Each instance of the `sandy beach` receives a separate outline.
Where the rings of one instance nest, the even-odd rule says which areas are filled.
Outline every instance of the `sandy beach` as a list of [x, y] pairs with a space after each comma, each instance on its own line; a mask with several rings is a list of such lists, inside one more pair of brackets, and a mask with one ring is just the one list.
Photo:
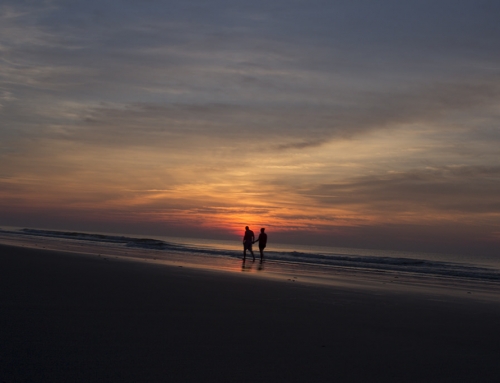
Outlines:
[[336, 286], [277, 280], [251, 274], [167, 265], [46, 250], [0, 245], [0, 382], [330, 382], [500, 382], [500, 331], [500, 304], [493, 300], [481, 300], [469, 295], [461, 297], [429, 291], [374, 290], [362, 285], [358, 287]]

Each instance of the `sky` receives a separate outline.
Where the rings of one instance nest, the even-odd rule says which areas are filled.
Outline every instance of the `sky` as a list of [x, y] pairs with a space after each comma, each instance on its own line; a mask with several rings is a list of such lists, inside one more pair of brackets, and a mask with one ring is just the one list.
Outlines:
[[500, 2], [479, 0], [351, 1], [290, 0], [74, 1], [41, 1], [0, 0], [0, 225], [172, 236], [239, 239], [246, 224], [256, 231], [265, 226], [271, 242], [434, 252], [500, 253]]

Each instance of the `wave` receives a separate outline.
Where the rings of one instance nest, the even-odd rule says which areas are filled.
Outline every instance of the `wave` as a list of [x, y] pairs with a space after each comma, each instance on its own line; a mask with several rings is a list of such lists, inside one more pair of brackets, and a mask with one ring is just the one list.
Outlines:
[[292, 252], [285, 254], [275, 253], [275, 259], [283, 261], [287, 261], [291, 259], [298, 263], [312, 264], [324, 266], [330, 266], [354, 269], [395, 272], [403, 272], [424, 275], [430, 275], [446, 277], [465, 278], [493, 281], [500, 281], [500, 271], [496, 269], [472, 265], [470, 264], [406, 258], [371, 256], [358, 256], [339, 254], [314, 254], [306, 253]]
[[[358, 255], [333, 253], [314, 253], [293, 251], [289, 252], [281, 251], [266, 251], [266, 259], [272, 262], [309, 266], [314, 266], [326, 268], [347, 268], [352, 270], [400, 272], [422, 275], [473, 279], [475, 280], [496, 281], [500, 282], [500, 270], [463, 263], [458, 263], [424, 259]], [[10, 231], [0, 230], [0, 232], [13, 234], [57, 238], [69, 240], [88, 241], [100, 243], [110, 243], [127, 247], [163, 251], [167, 252], [171, 251], [218, 257], [240, 258], [241, 254], [235, 251], [222, 248], [205, 248], [200, 246], [175, 243], [157, 239], [139, 238], [101, 234], [34, 229], [25, 228], [19, 231]]]
[[[9, 232], [28, 235], [73, 240], [88, 241], [102, 243], [111, 243], [123, 245], [127, 247], [154, 250], [203, 253], [214, 255], [227, 255], [234, 254], [234, 252], [222, 249], [212, 251], [194, 246], [179, 244], [162, 240], [146, 238], [141, 238], [122, 236], [117, 236], [105, 234], [101, 234], [74, 232], [69, 232], [26, 228], [16, 232]], [[0, 232], [6, 232], [1, 229]]]

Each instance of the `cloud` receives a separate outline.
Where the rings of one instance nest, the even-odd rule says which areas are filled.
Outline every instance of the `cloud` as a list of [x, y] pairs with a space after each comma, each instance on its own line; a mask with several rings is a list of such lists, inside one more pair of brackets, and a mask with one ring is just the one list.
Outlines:
[[277, 145], [276, 148], [278, 150], [299, 149], [312, 148], [319, 146], [320, 146], [326, 142], [323, 140], [318, 139], [316, 140], [302, 140], [304, 141], [286, 143]]
[[[349, 139], [377, 129], [391, 129], [422, 122], [435, 125], [436, 129], [465, 120], [474, 121], [476, 130], [482, 127], [476, 116], [493, 116], [490, 108], [498, 103], [500, 86], [496, 74], [485, 66], [492, 58], [472, 62], [449, 55], [445, 60], [414, 67], [392, 55], [402, 46], [398, 38], [388, 35], [391, 27], [405, 32], [405, 38], [410, 39], [408, 26], [390, 19], [389, 27], [377, 24], [372, 34], [388, 38], [389, 49], [369, 48], [360, 38], [366, 28], [347, 29], [344, 38], [335, 37], [346, 16], [371, 22], [370, 12], [406, 15], [414, 24], [418, 19], [408, 10], [427, 15], [427, 10], [414, 6], [393, 5], [379, 8], [366, 3], [361, 8], [343, 4], [334, 7], [275, 4], [226, 4], [222, 12], [216, 11], [218, 2], [209, 7], [197, 2], [165, 8], [155, 1], [138, 8], [129, 2], [117, 11], [112, 4], [44, 2], [41, 6], [16, 6], [14, 2], [3, 8], [3, 35], [13, 39], [0, 42], [5, 47], [6, 59], [0, 63], [0, 79], [4, 88], [17, 102], [3, 103], [2, 117], [10, 125], [35, 130], [33, 134], [42, 134], [40, 127], [51, 135], [55, 130], [66, 131], [66, 139], [112, 143], [148, 145], [167, 141], [158, 136], [158, 132], [183, 132], [184, 136], [194, 135], [227, 138], [266, 134], [272, 142], [271, 147], [283, 151], [307, 149], [337, 139]], [[429, 17], [431, 29], [445, 33], [456, 32], [453, 20], [461, 16], [454, 10], [442, 21]], [[81, 112], [72, 120], [67, 120], [66, 107], [68, 100], [81, 105]], [[395, 63], [387, 66], [369, 65], [381, 56]], [[473, 64], [473, 74], [454, 69]], [[469, 16], [479, 20], [483, 13], [473, 9]], [[339, 24], [324, 23], [326, 16], [335, 18]], [[484, 31], [475, 34], [491, 44]], [[429, 31], [418, 30], [418, 34], [427, 38]], [[439, 15], [444, 6], [432, 5]], [[297, 28], [292, 21], [301, 20]], [[374, 47], [381, 45], [377, 37]], [[472, 27], [465, 20], [465, 29]], [[470, 9], [465, 2], [459, 6]]]
[[360, 210], [376, 211], [380, 214], [390, 214], [403, 215], [409, 212], [414, 215], [428, 215], [430, 211], [438, 218], [441, 212], [448, 217], [458, 214], [500, 214], [500, 166], [458, 166], [427, 169], [418, 169], [373, 176], [366, 176], [353, 179], [347, 179], [337, 183], [315, 185], [299, 192], [323, 205], [339, 206], [359, 206]]
[[[350, 139], [380, 129], [397, 129], [414, 124], [425, 124], [436, 132], [450, 130], [466, 129], [473, 135], [479, 138], [483, 128], [488, 130], [497, 118], [493, 106], [499, 101], [500, 87], [494, 83], [484, 84], [453, 84], [437, 84], [409, 89], [404, 92], [358, 93], [356, 102], [349, 105], [331, 103], [327, 106], [315, 105], [266, 105], [214, 103], [144, 103], [70, 102], [47, 97], [32, 99], [21, 98], [11, 91], [5, 91], [9, 96], [2, 112], [5, 123], [25, 129], [34, 126], [33, 134], [79, 142], [110, 145], [156, 146], [178, 141], [196, 141], [200, 138], [227, 143], [232, 139], [237, 146], [239, 141], [261, 136], [259, 143], [260, 147], [281, 150], [299, 150], [314, 147], [336, 139]], [[54, 87], [58, 80], [49, 81]], [[489, 135], [488, 140], [494, 139], [494, 135]], [[60, 71], [52, 71], [60, 76]]]

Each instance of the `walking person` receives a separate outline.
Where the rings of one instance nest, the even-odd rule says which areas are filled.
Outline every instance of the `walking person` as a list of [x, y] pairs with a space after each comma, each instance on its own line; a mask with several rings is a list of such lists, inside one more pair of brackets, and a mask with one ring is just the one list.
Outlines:
[[265, 247], [266, 247], [267, 241], [267, 235], [265, 232], [265, 228], [261, 228], [259, 236], [256, 242], [260, 243], [259, 244], [260, 258], [261, 263], [263, 260], [264, 256], [263, 252]]
[[248, 226], [246, 226], [245, 229], [245, 233], [243, 239], [243, 247], [244, 245], [243, 254], [243, 261], [247, 260], [246, 259], [246, 251], [249, 250], [252, 255], [253, 259], [254, 262], [255, 260], [255, 256], [252, 249], [252, 245], [255, 241], [254, 231], [250, 230]]

